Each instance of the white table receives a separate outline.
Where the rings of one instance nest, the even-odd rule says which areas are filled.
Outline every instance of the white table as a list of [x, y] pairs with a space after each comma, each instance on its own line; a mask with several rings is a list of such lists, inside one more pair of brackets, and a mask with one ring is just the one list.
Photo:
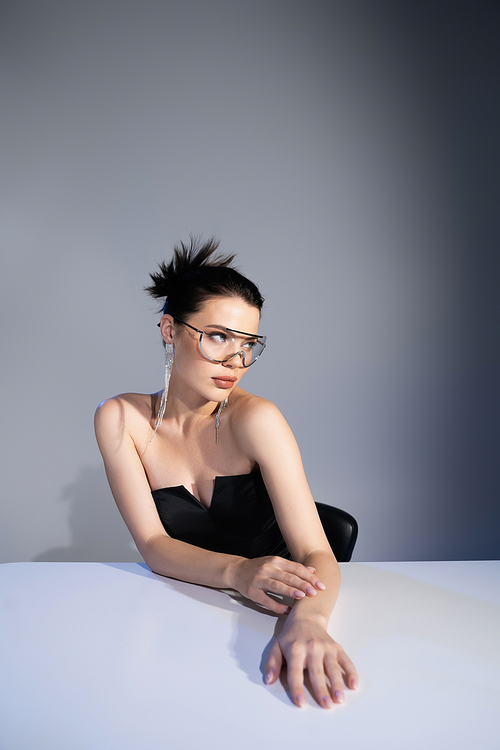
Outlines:
[[500, 746], [500, 561], [465, 562], [342, 564], [343, 588], [329, 629], [357, 664], [361, 680], [359, 692], [346, 694], [346, 703], [329, 711], [319, 708], [310, 695], [305, 710], [294, 707], [281, 683], [265, 687], [260, 668], [261, 656], [273, 633], [277, 618], [257, 611], [221, 592], [156, 576], [140, 564], [62, 563], [18, 563], [0, 565], [0, 750], [142, 750], [210, 748], [240, 750], [266, 748], [335, 748], [339, 750], [462, 750], [498, 750]]

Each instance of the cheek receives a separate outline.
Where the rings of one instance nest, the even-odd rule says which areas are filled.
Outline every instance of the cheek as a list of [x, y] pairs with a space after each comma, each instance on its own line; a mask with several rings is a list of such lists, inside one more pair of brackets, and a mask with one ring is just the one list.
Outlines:
[[197, 346], [193, 346], [190, 342], [182, 341], [175, 347], [174, 362], [174, 366], [180, 376], [188, 380], [206, 373], [206, 366], [208, 363], [200, 355]]
[[196, 361], [198, 350], [197, 341], [192, 339], [188, 336], [177, 334], [173, 341], [175, 356], [179, 363], [191, 360]]

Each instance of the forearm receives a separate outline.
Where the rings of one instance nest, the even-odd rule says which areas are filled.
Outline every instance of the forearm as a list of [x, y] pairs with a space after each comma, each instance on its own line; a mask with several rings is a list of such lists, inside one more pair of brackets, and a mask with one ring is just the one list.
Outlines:
[[333, 555], [325, 551], [320, 550], [309, 553], [301, 562], [305, 566], [315, 567], [317, 576], [325, 585], [325, 590], [317, 590], [316, 596], [307, 596], [296, 601], [287, 619], [293, 621], [304, 618], [313, 618], [321, 622], [326, 629], [330, 616], [337, 599], [340, 587], [341, 578], [340, 569]]
[[[221, 589], [233, 589], [238, 591], [244, 596], [278, 614], [290, 612], [290, 608], [282, 601], [277, 601], [268, 593], [294, 598], [301, 596], [313, 599], [317, 581], [320, 577], [303, 565], [275, 556], [252, 559], [239, 556], [213, 552], [171, 538], [164, 534], [155, 534], [146, 541], [137, 545], [146, 562], [155, 573], [189, 582]], [[324, 552], [311, 556], [309, 564], [315, 567], [320, 566], [327, 574], [325, 578], [332, 592], [335, 588], [335, 573], [328, 575], [328, 569], [335, 563], [333, 556]], [[321, 606], [309, 610], [319, 623], [321, 615], [325, 620], [325, 628], [334, 600], [329, 592]], [[318, 590], [322, 595], [327, 592]]]
[[144, 559], [151, 569], [156, 573], [188, 582], [219, 588], [234, 588], [233, 572], [239, 561], [245, 559], [237, 556], [214, 552], [165, 536], [158, 535], [151, 538], [143, 545], [140, 551]]

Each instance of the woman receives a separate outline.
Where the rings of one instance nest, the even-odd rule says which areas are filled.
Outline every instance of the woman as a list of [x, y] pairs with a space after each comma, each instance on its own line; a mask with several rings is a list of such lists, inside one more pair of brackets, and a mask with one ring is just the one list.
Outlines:
[[[273, 404], [241, 389], [238, 384], [248, 368], [255, 363], [265, 347], [265, 337], [257, 333], [263, 300], [256, 286], [230, 266], [233, 257], [216, 256], [218, 243], [212, 240], [203, 245], [191, 239], [191, 245], [176, 247], [170, 265], [163, 264], [146, 291], [165, 302], [159, 326], [166, 350], [165, 387], [159, 394], [121, 394], [102, 403], [96, 413], [96, 433], [113, 496], [144, 560], [155, 573], [221, 589], [233, 589], [275, 613], [287, 615], [283, 629], [270, 650], [263, 672], [266, 684], [275, 683], [286, 660], [288, 682], [295, 705], [305, 706], [304, 672], [307, 668], [316, 700], [326, 709], [344, 701], [343, 672], [347, 686], [357, 688], [358, 680], [354, 666], [340, 646], [327, 634], [328, 619], [337, 598], [341, 574], [324, 532], [306, 480], [297, 444], [284, 418]], [[280, 599], [283, 595], [296, 600], [290, 609]]]

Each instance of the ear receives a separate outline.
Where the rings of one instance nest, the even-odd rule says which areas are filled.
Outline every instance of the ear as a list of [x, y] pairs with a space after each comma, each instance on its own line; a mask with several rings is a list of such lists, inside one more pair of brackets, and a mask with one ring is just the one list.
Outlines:
[[161, 317], [159, 325], [163, 340], [168, 344], [172, 344], [173, 343], [175, 324], [174, 319], [170, 314], [166, 314]]

